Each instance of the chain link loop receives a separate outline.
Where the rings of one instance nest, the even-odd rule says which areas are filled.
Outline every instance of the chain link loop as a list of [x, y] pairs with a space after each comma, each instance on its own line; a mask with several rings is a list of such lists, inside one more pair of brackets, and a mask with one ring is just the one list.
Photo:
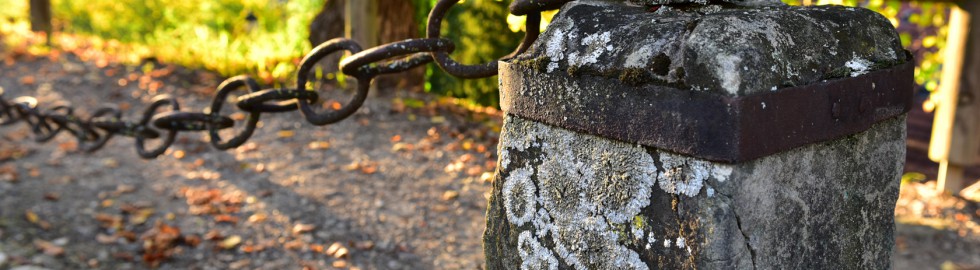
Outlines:
[[[74, 115], [74, 108], [68, 105], [57, 105], [47, 110], [40, 109], [36, 98], [24, 96], [7, 101], [4, 97], [4, 90], [0, 87], [0, 126], [22, 122], [27, 123], [37, 142], [48, 141], [65, 131], [77, 138], [79, 151], [92, 152], [103, 147], [116, 134], [135, 138], [136, 151], [142, 158], [151, 159], [163, 154], [173, 144], [178, 133], [185, 131], [207, 131], [212, 145], [218, 149], [225, 150], [240, 146], [252, 136], [262, 113], [278, 113], [300, 111], [307, 122], [316, 125], [332, 124], [351, 116], [363, 105], [375, 76], [401, 72], [433, 62], [443, 71], [460, 78], [479, 78], [495, 76], [497, 72], [497, 61], [471, 65], [462, 64], [452, 59], [450, 55], [455, 49], [455, 42], [441, 37], [441, 24], [449, 9], [460, 0], [439, 0], [428, 16], [426, 38], [406, 40], [385, 44], [365, 50], [351, 39], [339, 38], [329, 40], [317, 46], [303, 58], [297, 71], [295, 88], [261, 89], [256, 81], [246, 76], [238, 76], [227, 79], [219, 85], [209, 107], [201, 113], [183, 112], [176, 98], [168, 95], [157, 95], [145, 109], [139, 122], [124, 122], [120, 109], [112, 107], [101, 108], [85, 119]], [[339, 63], [339, 72], [356, 79], [357, 87], [354, 94], [347, 103], [338, 109], [318, 112], [314, 108], [321, 96], [313, 89], [308, 88], [309, 77], [319, 61], [332, 54], [346, 51], [351, 54]], [[515, 0], [509, 7], [512, 14], [526, 17], [525, 35], [519, 47], [499, 60], [510, 59], [530, 48], [540, 33], [540, 12], [557, 8], [572, 0]], [[226, 103], [247, 114], [241, 130], [229, 140], [223, 141], [219, 131], [235, 127], [235, 119], [219, 114]], [[160, 140], [160, 145], [148, 150], [144, 143], [149, 140]], [[230, 102], [229, 95], [238, 90], [248, 91]], [[169, 111], [157, 112], [168, 107]]]

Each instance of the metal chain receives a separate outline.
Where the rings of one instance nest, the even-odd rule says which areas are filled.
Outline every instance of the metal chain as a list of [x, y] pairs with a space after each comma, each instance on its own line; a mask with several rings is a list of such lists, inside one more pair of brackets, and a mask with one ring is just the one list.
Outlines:
[[[479, 78], [495, 76], [497, 72], [497, 61], [473, 65], [460, 64], [449, 56], [455, 49], [454, 41], [440, 37], [441, 23], [447, 12], [460, 0], [439, 0], [428, 16], [426, 38], [405, 40], [382, 45], [366, 50], [354, 41], [343, 38], [332, 39], [317, 46], [301, 60], [295, 88], [261, 89], [256, 81], [246, 76], [238, 76], [227, 79], [219, 85], [210, 107], [202, 113], [181, 111], [178, 101], [170, 95], [157, 95], [145, 110], [138, 122], [123, 121], [120, 109], [112, 107], [99, 108], [88, 119], [73, 115], [74, 108], [64, 104], [55, 105], [49, 109], [40, 108], [36, 98], [27, 96], [6, 100], [0, 87], [0, 127], [22, 121], [28, 125], [38, 142], [49, 141], [65, 130], [77, 139], [79, 149], [85, 152], [92, 152], [101, 148], [115, 135], [134, 137], [138, 155], [146, 159], [152, 159], [164, 153], [174, 142], [179, 131], [207, 131], [212, 145], [221, 150], [235, 148], [245, 143], [254, 132], [262, 113], [279, 113], [299, 110], [307, 122], [316, 125], [327, 125], [343, 120], [357, 111], [365, 100], [374, 78], [380, 75], [402, 72], [434, 61], [443, 71], [460, 78]], [[306, 87], [310, 74], [317, 62], [329, 55], [344, 50], [353, 54], [341, 60], [339, 68], [342, 73], [357, 79], [357, 91], [347, 104], [335, 111], [317, 112], [311, 105], [320, 101], [317, 92]], [[557, 9], [571, 0], [515, 0], [510, 6], [511, 14], [526, 16], [526, 34], [519, 47], [511, 54], [499, 59], [506, 60], [526, 51], [538, 37], [542, 11]], [[238, 97], [233, 105], [248, 115], [244, 120], [244, 130], [225, 142], [219, 134], [220, 130], [233, 127], [236, 121], [219, 113], [231, 91], [245, 90], [250, 93]], [[145, 144], [149, 140], [162, 140], [155, 149], [146, 149]], [[397, 60], [388, 60], [398, 57], [405, 57]]]

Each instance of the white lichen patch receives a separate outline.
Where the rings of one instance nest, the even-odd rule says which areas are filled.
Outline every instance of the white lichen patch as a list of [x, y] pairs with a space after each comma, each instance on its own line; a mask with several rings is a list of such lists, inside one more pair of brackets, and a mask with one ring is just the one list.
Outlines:
[[719, 64], [715, 69], [715, 75], [720, 79], [722, 88], [727, 92], [734, 95], [738, 93], [741, 85], [741, 73], [738, 68], [742, 60], [740, 57], [733, 55], [719, 54], [715, 56], [715, 61]]
[[[636, 251], [627, 248], [626, 243], [640, 244], [648, 249], [657, 245], [684, 249], [690, 247], [683, 237], [658, 240], [642, 218], [641, 210], [650, 204], [655, 184], [670, 194], [681, 194], [691, 197], [697, 196], [709, 180], [724, 182], [733, 174], [733, 166], [665, 152], [650, 153], [643, 147], [570, 131], [531, 121], [505, 116], [500, 152], [507, 151], [511, 165], [502, 174], [506, 176], [501, 190], [508, 222], [526, 229], [530, 225], [531, 229], [522, 233], [521, 248], [526, 267], [541, 269], [551, 266], [548, 255], [562, 263], [576, 269], [647, 269]], [[548, 239], [548, 245], [541, 247], [549, 252], [535, 251], [541, 244], [541, 239]], [[714, 196], [715, 190], [707, 186], [707, 196]]]
[[618, 224], [626, 223], [639, 213], [642, 208], [649, 204], [650, 194], [656, 178], [656, 167], [652, 157], [641, 147], [582, 134], [538, 124], [533, 125], [541, 125], [537, 130], [540, 134], [525, 134], [525, 136], [535, 136], [541, 140], [543, 161], [538, 168], [539, 199], [555, 220], [571, 222], [589, 216], [603, 215], [611, 222]]
[[637, 240], [642, 240], [643, 236], [644, 236], [644, 232], [642, 229], [642, 228], [633, 227], [632, 230], [633, 237]]
[[[502, 139], [503, 148], [512, 155], [530, 150], [532, 146], [536, 147], [534, 162], [510, 162], [519, 169], [512, 169], [502, 190], [508, 221], [519, 227], [529, 223], [535, 227], [528, 237], [543, 239], [550, 236], [555, 246], [551, 250], [566, 264], [576, 269], [648, 269], [637, 253], [624, 246], [620, 235], [641, 240], [646, 232], [640, 227], [631, 232], [617, 232], [612, 224], [626, 224], [639, 214], [641, 209], [649, 205], [657, 171], [653, 158], [642, 147], [569, 131], [511, 117], [506, 117], [502, 137], [520, 140], [512, 143]], [[530, 240], [523, 240], [526, 246], [535, 246]]]
[[645, 67], [648, 63], [652, 57], [655, 51], [653, 47], [654, 46], [646, 45], [637, 50], [634, 51], [628, 55], [624, 64], [624, 67], [631, 68], [638, 68]]
[[710, 164], [706, 161], [686, 157], [668, 153], [661, 153], [660, 158], [663, 168], [658, 177], [659, 187], [668, 193], [677, 194], [682, 194], [691, 197], [696, 196], [699, 192], [705, 180], [707, 180], [710, 174]]
[[620, 244], [617, 233], [611, 230], [605, 220], [595, 217], [589, 217], [574, 223], [562, 225], [553, 236], [556, 247], [560, 247], [555, 250], [559, 257], [576, 269], [649, 269], [636, 252], [631, 250]]
[[547, 72], [551, 72], [555, 70], [558, 66], [558, 61], [560, 61], [564, 58], [565, 40], [565, 32], [560, 28], [556, 27], [553, 35], [551, 35], [552, 38], [548, 39], [545, 45], [545, 54], [551, 61], [548, 66]]
[[533, 270], [544, 269], [555, 270], [559, 268], [559, 263], [553, 252], [545, 247], [534, 237], [530, 231], [522, 231], [518, 238], [518, 251], [519, 255], [522, 260], [521, 269], [524, 270]]
[[504, 149], [499, 149], [498, 151], [498, 155], [500, 158], [500, 168], [503, 169], [507, 169], [509, 166], [511, 162], [510, 153], [508, 150]]
[[719, 182], [724, 182], [729, 178], [732, 173], [734, 169], [734, 165], [716, 163], [712, 163], [712, 175], [715, 180]]
[[647, 238], [647, 243], [646, 248], [649, 249], [651, 248], [651, 244], [652, 244], [656, 242], [656, 239], [654, 234], [652, 231], [648, 233]]
[[[727, 181], [733, 170], [732, 166], [665, 152], [662, 152], [659, 156], [662, 167], [658, 176], [658, 183], [660, 188], [668, 193], [677, 194], [682, 194], [691, 197], [696, 196], [709, 178], [713, 178], [719, 182]], [[712, 196], [714, 192], [712, 188], [711, 191]]]
[[860, 76], [866, 74], [870, 71], [873, 64], [871, 61], [862, 58], [855, 55], [851, 60], [845, 63], [845, 66], [851, 70], [850, 77], [855, 77]]
[[[568, 64], [571, 66], [580, 66], [597, 63], [599, 59], [604, 53], [613, 51], [613, 48], [610, 44], [610, 32], [605, 32], [601, 33], [596, 33], [587, 36], [581, 40], [581, 44], [586, 50], [580, 54], [579, 52], [572, 52], [568, 54]], [[569, 36], [569, 40], [574, 40], [572, 36]]]
[[510, 223], [521, 226], [535, 217], [535, 209], [536, 197], [535, 199], [536, 188], [531, 179], [532, 171], [526, 168], [521, 168], [511, 171], [509, 176], [505, 178], [502, 190], [507, 218]]

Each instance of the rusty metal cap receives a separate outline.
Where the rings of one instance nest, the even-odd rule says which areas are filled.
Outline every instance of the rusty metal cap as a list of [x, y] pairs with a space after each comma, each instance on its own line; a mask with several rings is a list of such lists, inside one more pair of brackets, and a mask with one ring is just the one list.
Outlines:
[[722, 162], [741, 162], [806, 145], [854, 134], [870, 128], [873, 124], [905, 113], [910, 109], [913, 87], [913, 60], [901, 46], [897, 34], [888, 21], [876, 13], [864, 9], [843, 7], [792, 7], [786, 6], [751, 8], [700, 7], [689, 9], [666, 7], [651, 12], [647, 9], [609, 3], [583, 1], [568, 4], [529, 52], [500, 66], [502, 108], [510, 114], [582, 132]]

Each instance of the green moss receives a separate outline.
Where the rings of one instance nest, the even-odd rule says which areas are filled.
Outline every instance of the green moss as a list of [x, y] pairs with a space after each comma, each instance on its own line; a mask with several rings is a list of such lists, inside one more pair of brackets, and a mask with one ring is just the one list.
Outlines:
[[626, 244], [633, 244], [636, 240], [632, 237], [630, 237], [631, 234], [629, 228], [628, 223], [624, 223], [622, 224], [610, 224], [612, 231], [616, 233], [621, 243]]
[[567, 70], [567, 72], [571, 77], [575, 77], [581, 74], [578, 66], [569, 66]]
[[542, 56], [543, 57], [538, 57], [526, 59], [517, 59], [511, 60], [513, 64], [526, 68], [538, 71], [543, 71], [546, 67], [548, 62], [547, 58]]
[[641, 215], [636, 215], [638, 216], [634, 216], [633, 221], [633, 227], [636, 228], [645, 228], [647, 222], [645, 217]]
[[634, 85], [638, 85], [644, 83], [649, 77], [645, 70], [641, 68], [626, 68], [621, 71], [619, 75], [619, 80], [627, 84]]

